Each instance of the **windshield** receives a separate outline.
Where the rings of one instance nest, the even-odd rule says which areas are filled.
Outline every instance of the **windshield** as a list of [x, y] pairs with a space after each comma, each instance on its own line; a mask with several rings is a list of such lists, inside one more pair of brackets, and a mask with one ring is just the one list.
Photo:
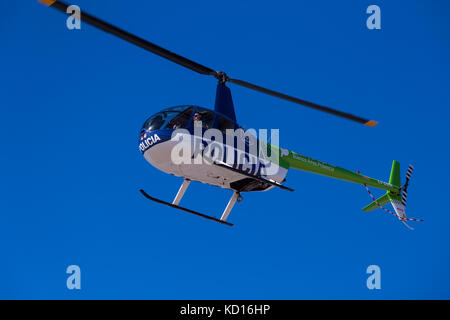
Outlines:
[[179, 106], [175, 107], [169, 108], [158, 113], [149, 118], [144, 124], [142, 128], [147, 130], [152, 131], [160, 129], [175, 129], [186, 128], [192, 113], [193, 107], [191, 106]]

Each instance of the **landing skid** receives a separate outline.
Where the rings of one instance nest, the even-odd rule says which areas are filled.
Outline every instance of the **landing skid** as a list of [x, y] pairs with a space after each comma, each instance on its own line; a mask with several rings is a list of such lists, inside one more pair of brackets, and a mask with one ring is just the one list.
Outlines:
[[166, 205], [170, 207], [184, 211], [198, 216], [224, 224], [229, 226], [233, 226], [233, 224], [204, 214], [185, 208], [156, 198], [152, 197], [145, 192], [145, 191], [141, 189], [140, 191], [144, 196], [150, 200]]

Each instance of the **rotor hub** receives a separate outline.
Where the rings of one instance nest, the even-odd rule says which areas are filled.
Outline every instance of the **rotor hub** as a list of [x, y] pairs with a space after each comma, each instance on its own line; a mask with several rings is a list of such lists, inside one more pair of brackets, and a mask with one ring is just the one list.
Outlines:
[[221, 71], [217, 71], [215, 75], [214, 75], [217, 80], [218, 78], [219, 83], [224, 84], [228, 81], [229, 81], [229, 78], [225, 72]]

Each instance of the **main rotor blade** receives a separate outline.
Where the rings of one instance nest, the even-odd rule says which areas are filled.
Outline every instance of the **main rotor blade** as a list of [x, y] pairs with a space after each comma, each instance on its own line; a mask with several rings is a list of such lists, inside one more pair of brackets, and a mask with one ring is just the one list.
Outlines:
[[[371, 127], [376, 126], [378, 122], [372, 120], [368, 120], [349, 113], [344, 112], [317, 104], [294, 97], [268, 89], [258, 86], [242, 80], [229, 78], [225, 73], [216, 71], [186, 58], [172, 52], [159, 46], [114, 26], [91, 15], [82, 11], [80, 17], [81, 20], [95, 27], [120, 38], [153, 53], [203, 75], [209, 75], [213, 76], [223, 83], [230, 82], [254, 90], [279, 98], [286, 100], [324, 112], [348, 119]], [[49, 0], [39, 0], [39, 2], [63, 12], [67, 14], [67, 10], [69, 5], [61, 1]]]
[[[216, 75], [216, 71], [172, 52], [123, 30], [116, 27], [89, 14], [81, 10], [81, 21], [85, 22], [106, 32], [116, 36], [122, 39], [153, 53], [178, 64], [204, 75]], [[69, 5], [61, 1], [45, 0], [38, 0], [42, 3], [63, 12], [67, 14], [67, 9]]]
[[378, 124], [377, 121], [365, 119], [355, 115], [334, 109], [314, 103], [307, 101], [278, 92], [255, 85], [245, 81], [236, 79], [228, 78], [227, 81], [253, 90], [257, 91], [279, 98], [298, 104], [312, 108], [321, 111], [351, 120], [372, 127]]

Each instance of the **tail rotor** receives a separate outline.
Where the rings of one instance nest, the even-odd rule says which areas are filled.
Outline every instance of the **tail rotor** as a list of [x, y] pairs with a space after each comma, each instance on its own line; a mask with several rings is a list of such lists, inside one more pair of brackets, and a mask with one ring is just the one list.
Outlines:
[[404, 206], [406, 206], [407, 196], [407, 190], [411, 176], [412, 173], [414, 169], [414, 167], [410, 164], [407, 170], [405, 183], [402, 188], [402, 199], [401, 201]]

